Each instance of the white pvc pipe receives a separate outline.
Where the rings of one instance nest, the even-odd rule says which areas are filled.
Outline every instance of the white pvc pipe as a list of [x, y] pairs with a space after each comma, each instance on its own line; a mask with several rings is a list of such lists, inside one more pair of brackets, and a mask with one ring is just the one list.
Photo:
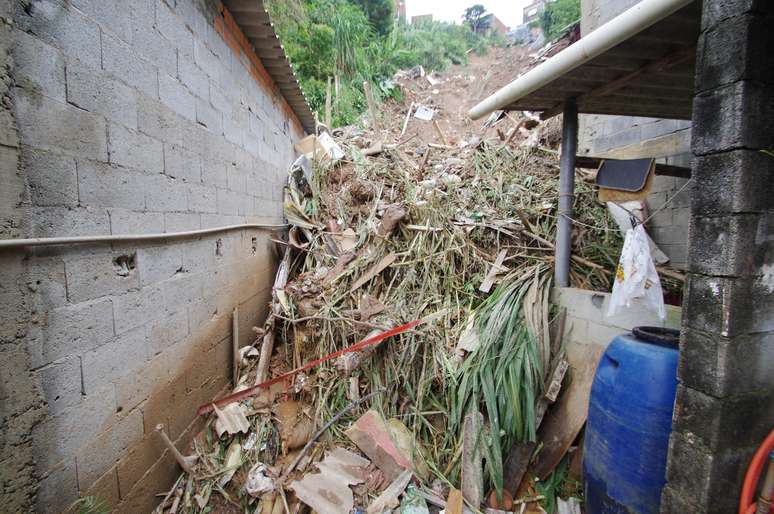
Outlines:
[[562, 75], [578, 67], [675, 12], [695, 0], [643, 0], [637, 4], [531, 70], [485, 99], [471, 109], [468, 115], [473, 119], [478, 119], [496, 110], [501, 109], [543, 87]]
[[104, 243], [159, 240], [197, 236], [227, 231], [243, 229], [264, 229], [287, 228], [288, 224], [266, 224], [246, 223], [248, 224], [233, 225], [188, 231], [163, 233], [119, 235], [79, 236], [23, 239], [8, 239], [0, 240], [0, 250], [37, 246], [64, 245], [95, 243]]

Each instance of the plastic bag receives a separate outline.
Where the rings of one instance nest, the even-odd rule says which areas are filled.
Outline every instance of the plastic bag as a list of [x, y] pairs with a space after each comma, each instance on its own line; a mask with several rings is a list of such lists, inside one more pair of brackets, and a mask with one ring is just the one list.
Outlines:
[[630, 308], [633, 300], [638, 299], [649, 309], [656, 313], [662, 320], [666, 316], [661, 285], [650, 252], [648, 237], [643, 226], [639, 223], [635, 228], [627, 231], [614, 282], [611, 299], [607, 315], [612, 317], [623, 308]]

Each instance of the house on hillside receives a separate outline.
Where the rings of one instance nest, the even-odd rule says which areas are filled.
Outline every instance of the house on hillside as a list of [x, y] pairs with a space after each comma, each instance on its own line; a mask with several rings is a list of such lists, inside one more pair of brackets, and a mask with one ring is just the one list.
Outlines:
[[425, 14], [421, 15], [415, 15], [411, 17], [411, 23], [412, 25], [416, 25], [427, 22], [432, 22], [433, 18], [433, 14]]
[[157, 505], [156, 493], [171, 488], [179, 472], [154, 431], [159, 423], [181, 449], [203, 427], [195, 411], [230, 383], [232, 364], [232, 322], [241, 345], [249, 344], [270, 299], [276, 265], [271, 230], [284, 228], [282, 188], [294, 156], [293, 143], [314, 128], [314, 119], [261, 2], [200, 0], [154, 1], [95, 0], [0, 3], [0, 59], [3, 73], [0, 142], [0, 292], [3, 307], [0, 317], [0, 418], [2, 422], [2, 512], [78, 512], [73, 503], [80, 497], [95, 495], [113, 512], [151, 512]]

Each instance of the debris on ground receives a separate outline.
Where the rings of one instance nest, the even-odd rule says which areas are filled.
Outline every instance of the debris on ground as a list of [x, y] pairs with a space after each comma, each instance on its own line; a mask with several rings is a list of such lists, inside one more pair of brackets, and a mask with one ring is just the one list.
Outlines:
[[[568, 452], [586, 419], [577, 399], [588, 395], [586, 375], [562, 346], [565, 314], [549, 301], [558, 205], [558, 131], [555, 123], [541, 123], [529, 114], [499, 113], [484, 124], [471, 122], [465, 115], [480, 80], [464, 67], [430, 75], [420, 68], [399, 72], [393, 79], [403, 96], [367, 113], [362, 124], [313, 135], [296, 145], [302, 156], [290, 169], [283, 208], [291, 228], [278, 243], [282, 257], [263, 326], [254, 328], [256, 342], [237, 351], [238, 382], [230, 393], [198, 409], [208, 419], [188, 458], [174, 450], [185, 473], [155, 512], [185, 512], [215, 512], [222, 505], [239, 512], [292, 513], [400, 512], [408, 514], [469, 512], [469, 508], [529, 512], [555, 511], [557, 498], [566, 498]], [[593, 175], [577, 173], [571, 286], [609, 292], [622, 240], [616, 223], [597, 199]], [[500, 78], [497, 70], [485, 80], [490, 90]], [[558, 415], [574, 420], [562, 431]], [[575, 509], [573, 501], [560, 508]]]

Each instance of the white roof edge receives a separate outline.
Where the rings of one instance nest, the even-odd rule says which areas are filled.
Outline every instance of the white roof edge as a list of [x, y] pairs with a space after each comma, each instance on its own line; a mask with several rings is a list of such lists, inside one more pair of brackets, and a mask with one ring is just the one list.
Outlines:
[[486, 98], [471, 109], [468, 114], [473, 120], [478, 119], [496, 110], [501, 109], [548, 84], [557, 78], [589, 61], [641, 31], [647, 28], [693, 2], [695, 0], [642, 0], [642, 1], [596, 29], [592, 32]]

